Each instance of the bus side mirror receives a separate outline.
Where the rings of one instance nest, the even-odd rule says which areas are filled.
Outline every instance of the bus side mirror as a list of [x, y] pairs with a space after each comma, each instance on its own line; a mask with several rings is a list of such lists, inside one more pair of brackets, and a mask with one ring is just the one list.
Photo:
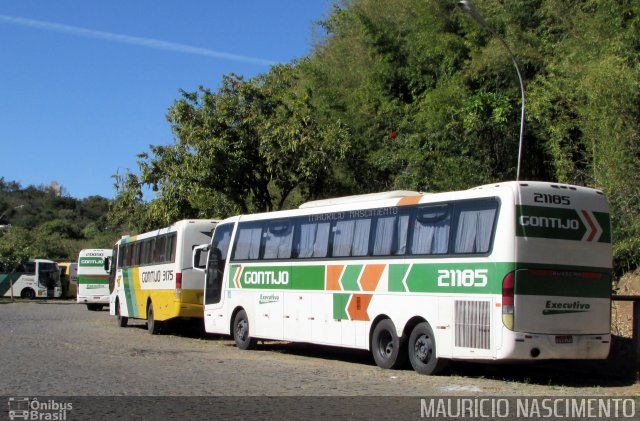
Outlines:
[[[209, 251], [209, 244], [204, 244], [199, 246], [194, 247], [192, 257], [192, 265], [193, 269], [202, 272], [204, 272], [206, 268], [206, 253]], [[205, 257], [203, 260], [203, 254]]]
[[104, 258], [104, 269], [106, 272], [110, 272], [111, 263], [111, 259], [109, 257], [105, 257], [107, 258]]

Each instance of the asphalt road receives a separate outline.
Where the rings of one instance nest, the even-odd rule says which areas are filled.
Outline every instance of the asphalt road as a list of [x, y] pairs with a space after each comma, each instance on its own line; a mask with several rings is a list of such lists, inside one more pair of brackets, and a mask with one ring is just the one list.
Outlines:
[[[286, 414], [296, 418], [306, 418], [309, 411], [320, 417], [355, 418], [361, 416], [411, 418], [420, 417], [421, 399], [437, 396], [471, 397], [484, 396], [639, 396], [640, 389], [633, 379], [606, 376], [561, 365], [549, 366], [491, 366], [475, 364], [456, 364], [448, 374], [441, 376], [422, 376], [410, 370], [384, 370], [376, 367], [368, 353], [306, 344], [264, 343], [251, 352], [237, 349], [230, 338], [197, 333], [148, 335], [143, 321], [133, 322], [126, 328], [119, 328], [107, 311], [94, 312], [72, 302], [48, 301], [24, 301], [14, 303], [0, 302], [0, 396], [52, 396], [76, 400], [75, 414], [104, 405], [100, 411], [106, 418], [121, 416], [117, 407], [130, 405], [127, 414], [151, 415], [155, 409], [162, 415], [211, 415], [210, 410], [230, 417], [251, 414], [264, 419]], [[208, 402], [210, 409], [180, 406], [186, 402]]]

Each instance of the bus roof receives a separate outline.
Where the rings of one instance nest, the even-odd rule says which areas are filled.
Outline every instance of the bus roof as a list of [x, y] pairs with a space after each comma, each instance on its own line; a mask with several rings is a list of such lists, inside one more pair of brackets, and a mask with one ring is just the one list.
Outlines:
[[381, 200], [414, 196], [421, 196], [425, 194], [420, 192], [414, 191], [394, 190], [396, 191], [391, 191], [374, 193], [348, 196], [310, 201], [302, 204], [298, 208], [303, 209], [316, 207], [329, 206], [343, 204], [358, 203]]

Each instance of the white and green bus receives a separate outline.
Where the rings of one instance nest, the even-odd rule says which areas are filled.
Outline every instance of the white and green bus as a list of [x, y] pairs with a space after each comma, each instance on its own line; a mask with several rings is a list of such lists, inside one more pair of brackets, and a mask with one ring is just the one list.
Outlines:
[[399, 191], [309, 202], [294, 210], [232, 217], [218, 223], [210, 245], [194, 249], [194, 265], [204, 270], [201, 260], [206, 257], [205, 303], [205, 326], [207, 333], [232, 334], [239, 349], [253, 348], [257, 339], [294, 341], [370, 350], [379, 367], [396, 368], [408, 359], [415, 370], [426, 375], [440, 372], [449, 360], [476, 360], [487, 361], [565, 359], [602, 359], [608, 356], [610, 341], [610, 303], [612, 268], [611, 230], [607, 200], [601, 191], [583, 187], [540, 182], [507, 182], [460, 191], [432, 194]]
[[25, 264], [18, 271], [7, 273], [0, 273], [0, 296], [11, 297], [18, 297], [27, 299], [40, 298], [59, 298], [62, 294], [62, 289], [60, 277], [60, 270], [56, 262], [44, 259], [36, 259]]
[[115, 245], [112, 258], [108, 260], [107, 267], [109, 274], [110, 302], [110, 314], [116, 316], [117, 324], [124, 328], [130, 319], [138, 319], [147, 320], [148, 331], [152, 334], [159, 333], [166, 321], [174, 319], [198, 319], [201, 323], [203, 316], [203, 295], [204, 277], [202, 273], [192, 268], [191, 259], [194, 247], [210, 242], [217, 220], [181, 220], [168, 227], [133, 236], [122, 237]]
[[104, 306], [109, 306], [109, 298], [110, 294], [108, 282], [108, 273], [105, 268], [105, 259], [112, 257], [112, 250], [108, 249], [82, 249], [79, 254], [77, 268], [77, 276], [78, 280], [77, 293], [77, 302], [83, 304], [87, 305], [88, 310], [95, 311], [101, 311]]

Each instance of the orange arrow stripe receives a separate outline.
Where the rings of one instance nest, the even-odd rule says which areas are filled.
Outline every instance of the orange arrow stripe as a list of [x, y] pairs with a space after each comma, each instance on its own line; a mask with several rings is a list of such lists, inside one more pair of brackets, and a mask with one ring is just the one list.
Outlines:
[[349, 315], [351, 320], [370, 321], [367, 310], [372, 298], [372, 294], [353, 294], [347, 308], [347, 311]]
[[326, 289], [332, 291], [341, 291], [342, 289], [339, 281], [344, 269], [344, 265], [328, 265], [327, 268], [327, 274]]
[[369, 265], [366, 265], [364, 270], [361, 276], [360, 281], [363, 291], [375, 291], [383, 272], [385, 268], [385, 264], [373, 264]]
[[237, 288], [241, 288], [240, 282], [239, 281], [240, 275], [242, 271], [242, 266], [240, 266], [237, 270], [236, 275], [234, 281], [235, 284]]
[[396, 206], [400, 206], [417, 204], [422, 198], [425, 195], [416, 195], [414, 196], [409, 196], [401, 198], [397, 203]]

